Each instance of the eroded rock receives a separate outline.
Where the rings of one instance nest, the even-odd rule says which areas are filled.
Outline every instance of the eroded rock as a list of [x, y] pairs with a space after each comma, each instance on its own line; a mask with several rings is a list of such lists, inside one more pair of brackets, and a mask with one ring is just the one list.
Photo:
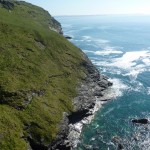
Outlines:
[[146, 124], [148, 124], [148, 119], [133, 119], [132, 122], [133, 123]]
[[0, 5], [1, 3], [3, 7], [9, 10], [12, 10], [14, 7], [14, 3], [10, 1], [6, 0], [0, 0]]
[[119, 143], [117, 149], [118, 150], [123, 150], [124, 148], [124, 146], [123, 145]]
[[65, 36], [66, 39], [71, 39], [73, 38], [69, 36]]

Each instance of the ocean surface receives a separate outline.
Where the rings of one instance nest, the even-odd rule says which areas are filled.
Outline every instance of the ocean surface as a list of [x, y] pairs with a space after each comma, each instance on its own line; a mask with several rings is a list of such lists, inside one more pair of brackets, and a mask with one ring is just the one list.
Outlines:
[[137, 125], [132, 123], [131, 120], [134, 119], [145, 118], [150, 119], [150, 16], [120, 16], [118, 15], [114, 16], [105, 15], [101, 16], [75, 16], [55, 17], [62, 25], [64, 34], [73, 37], [70, 41], [83, 50], [100, 71], [103, 74], [107, 75], [113, 83], [112, 91], [110, 94], [112, 100], [105, 104], [96, 114], [92, 122], [84, 127], [77, 150], [116, 150], [119, 144], [124, 147], [125, 150], [150, 150], [150, 124], [144, 125]]

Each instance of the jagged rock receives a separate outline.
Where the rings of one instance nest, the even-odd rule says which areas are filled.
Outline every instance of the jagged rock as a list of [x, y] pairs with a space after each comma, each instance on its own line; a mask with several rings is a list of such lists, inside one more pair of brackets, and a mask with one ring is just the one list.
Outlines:
[[[64, 136], [58, 140], [59, 139], [55, 140], [58, 142], [53, 142], [53, 143], [50, 150], [56, 149], [57, 148], [65, 150], [70, 150], [74, 147], [75, 147], [78, 141], [78, 139], [80, 135], [82, 126], [86, 123], [84, 122], [88, 122], [89, 121], [85, 119], [89, 116], [92, 115], [93, 111], [92, 111], [95, 105], [97, 96], [101, 97], [104, 95], [104, 91], [110, 86], [113, 84], [109, 81], [108, 82], [108, 77], [104, 77], [106, 76], [100, 74], [98, 69], [97, 69], [86, 56], [84, 57], [88, 59], [86, 61], [79, 65], [81, 65], [85, 67], [87, 71], [86, 77], [80, 85], [77, 90], [77, 97], [73, 98], [74, 110], [76, 110], [67, 117], [69, 120], [69, 125], [66, 124], [66, 126], [69, 126], [69, 133], [67, 129], [66, 134], [67, 135], [68, 133], [68, 136]], [[73, 125], [78, 124], [77, 127]], [[58, 133], [58, 137], [60, 137], [59, 135]], [[60, 141], [61, 139], [61, 143]]]
[[108, 81], [108, 86], [112, 86], [114, 84], [112, 82]]
[[94, 88], [94, 96], [103, 96], [104, 94], [104, 92], [102, 92], [106, 89], [105, 88], [98, 86], [94, 87], [96, 88], [92, 87]]
[[65, 36], [66, 39], [71, 39], [73, 38], [69, 36]]
[[94, 96], [103, 96], [105, 94], [103, 92], [99, 91], [95, 91], [94, 94]]
[[69, 132], [69, 124], [68, 115], [69, 114], [65, 113], [63, 114], [63, 118], [59, 126], [60, 126], [59, 128], [59, 132], [56, 137], [56, 138], [51, 144], [49, 147], [49, 150], [57, 150], [55, 149], [62, 150], [70, 150], [69, 142], [66, 142], [65, 140]]
[[115, 143], [120, 143], [121, 139], [119, 136], [113, 136], [112, 138], [112, 142]]
[[86, 150], [93, 150], [93, 146], [91, 145], [83, 145]]
[[100, 101], [106, 102], [110, 100], [111, 99], [101, 99]]
[[147, 124], [148, 124], [148, 119], [134, 119], [133, 118], [132, 123], [134, 123]]
[[124, 148], [124, 146], [123, 145], [119, 143], [117, 149], [118, 150], [123, 150]]
[[98, 82], [98, 84], [99, 86], [104, 88], [108, 88], [109, 84], [110, 84], [109, 81], [106, 80], [102, 80]]
[[0, 2], [4, 8], [9, 9], [7, 10], [12, 10], [14, 7], [14, 3], [10, 1], [6, 0], [0, 0]]
[[112, 137], [112, 141], [116, 146], [117, 144], [117, 150], [123, 150], [124, 148], [125, 147], [121, 144], [122, 140], [119, 136], [114, 136]]
[[[22, 110], [26, 108], [27, 108], [27, 107], [31, 102], [33, 97], [40, 97], [44, 95], [45, 93], [45, 89], [38, 90], [24, 91], [21, 90], [16, 92], [8, 92], [3, 90], [1, 86], [0, 88], [0, 104], [8, 104], [8, 105], [13, 107], [17, 109], [18, 110]], [[12, 102], [16, 102], [18, 99], [18, 103], [17, 103], [16, 104]], [[19, 103], [20, 102], [21, 100], [21, 103]]]

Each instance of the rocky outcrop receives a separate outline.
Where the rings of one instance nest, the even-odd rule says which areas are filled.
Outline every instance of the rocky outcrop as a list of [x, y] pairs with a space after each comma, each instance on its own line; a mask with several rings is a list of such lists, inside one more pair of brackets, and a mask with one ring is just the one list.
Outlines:
[[50, 25], [49, 28], [54, 31], [60, 34], [63, 34], [63, 31], [60, 23], [51, 16], [51, 18], [49, 24]]
[[50, 146], [49, 150], [70, 150], [76, 146], [78, 142], [78, 138], [79, 138], [81, 132], [82, 126], [88, 122], [88, 117], [92, 115], [94, 111], [93, 111], [96, 104], [96, 99], [99, 97], [103, 97], [104, 94], [106, 89], [113, 84], [107, 80], [109, 79], [105, 76], [100, 74], [99, 70], [94, 66], [88, 58], [86, 58], [86, 62], [85, 62], [82, 64], [87, 70], [86, 78], [85, 78], [77, 89], [78, 96], [73, 99], [74, 108], [74, 112], [73, 112], [70, 114], [66, 114], [63, 116], [63, 120], [60, 125], [60, 131], [56, 139]]
[[65, 113], [64, 112], [62, 120], [59, 126], [60, 129], [58, 134], [57, 135], [55, 140], [50, 144], [49, 149], [50, 150], [68, 150], [66, 149], [70, 150], [70, 147], [66, 147], [68, 146], [64, 143], [64, 141], [69, 133], [69, 122], [68, 115], [69, 114]]
[[133, 119], [132, 122], [133, 123], [146, 124], [148, 124], [148, 119]]
[[124, 148], [124, 147], [122, 143], [122, 139], [118, 136], [113, 136], [112, 139], [112, 143], [113, 141], [114, 145], [116, 145], [117, 150], [123, 150]]
[[10, 1], [6, 0], [0, 0], [0, 5], [1, 3], [3, 7], [9, 10], [12, 10], [14, 7], [14, 3]]
[[44, 95], [45, 93], [45, 89], [36, 90], [24, 91], [10, 92], [4, 91], [0, 86], [0, 104], [3, 104], [11, 106], [18, 110], [24, 110], [31, 102], [33, 98], [33, 97], [37, 97], [41, 96], [40, 97]]
[[119, 143], [117, 149], [118, 150], [123, 150], [124, 148], [124, 146], [123, 145]]
[[[41, 13], [43, 13], [43, 16], [47, 16], [45, 18], [45, 20], [42, 21], [44, 22], [46, 20], [46, 22], [50, 30], [54, 31], [60, 34], [63, 34], [62, 28], [60, 23], [56, 20], [55, 19], [55, 18], [50, 15], [49, 12], [42, 9]], [[0, 7], [2, 7], [10, 11], [14, 11], [12, 10], [14, 9], [16, 5], [26, 5], [27, 3], [22, 1], [10, 0], [0, 0]], [[27, 12], [29, 13], [27, 14], [31, 15], [29, 16], [33, 18], [34, 21], [35, 17], [36, 16], [40, 15], [36, 12], [37, 11], [31, 10]], [[28, 3], [28, 6], [31, 6], [31, 9], [33, 5], [32, 5]], [[35, 18], [38, 20], [40, 18]], [[26, 10], [21, 10], [24, 11]], [[42, 22], [41, 20], [38, 21], [41, 21]]]
[[[1, 34], [1, 57], [0, 72], [1, 76], [0, 85], [0, 120], [2, 120], [0, 134], [3, 136], [0, 141], [0, 146], [3, 150], [2, 146], [12, 149], [23, 149], [29, 145], [29, 149], [38, 150], [38, 149], [43, 150], [50, 149], [54, 150], [59, 149], [70, 149], [76, 145], [81, 132], [82, 125], [87, 122], [87, 118], [92, 115], [95, 109], [95, 105], [98, 97], [102, 97], [106, 90], [111, 84], [105, 76], [101, 75], [86, 56], [78, 48], [74, 46], [63, 37], [60, 23], [53, 18], [48, 12], [39, 7], [22, 1], [10, 0], [0, 0], [1, 16], [0, 22]], [[71, 99], [75, 94], [75, 90], [77, 91], [77, 97], [74, 98], [71, 105]], [[79, 86], [76, 90], [75, 87], [79, 81]], [[69, 114], [63, 113], [63, 111], [71, 112]], [[59, 128], [59, 134], [57, 126], [60, 121]], [[51, 141], [55, 138], [56, 133], [57, 135], [55, 141]], [[58, 34], [51, 31], [52, 30], [61, 34]], [[72, 104], [75, 106], [73, 110]], [[8, 134], [4, 134], [6, 130]], [[61, 122], [61, 117], [63, 118]]]
[[71, 39], [73, 38], [69, 36], [65, 36], [66, 39]]

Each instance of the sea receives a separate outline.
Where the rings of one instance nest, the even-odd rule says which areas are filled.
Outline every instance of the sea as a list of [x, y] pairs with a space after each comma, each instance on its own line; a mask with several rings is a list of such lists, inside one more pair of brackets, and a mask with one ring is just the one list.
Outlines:
[[102, 108], [97, 111], [94, 118], [90, 124], [85, 125], [81, 134], [80, 141], [76, 149], [77, 150], [117, 150], [121, 149], [128, 150], [150, 150], [150, 123], [146, 124], [133, 124], [131, 119], [140, 119], [145, 118], [150, 121], [150, 16], [142, 15], [102, 15], [98, 16], [60, 16], [55, 18], [62, 24], [64, 35], [72, 37], [70, 41], [82, 50], [99, 70], [103, 74], [109, 77], [109, 80], [113, 82], [111, 97], [111, 100], [102, 106]]

